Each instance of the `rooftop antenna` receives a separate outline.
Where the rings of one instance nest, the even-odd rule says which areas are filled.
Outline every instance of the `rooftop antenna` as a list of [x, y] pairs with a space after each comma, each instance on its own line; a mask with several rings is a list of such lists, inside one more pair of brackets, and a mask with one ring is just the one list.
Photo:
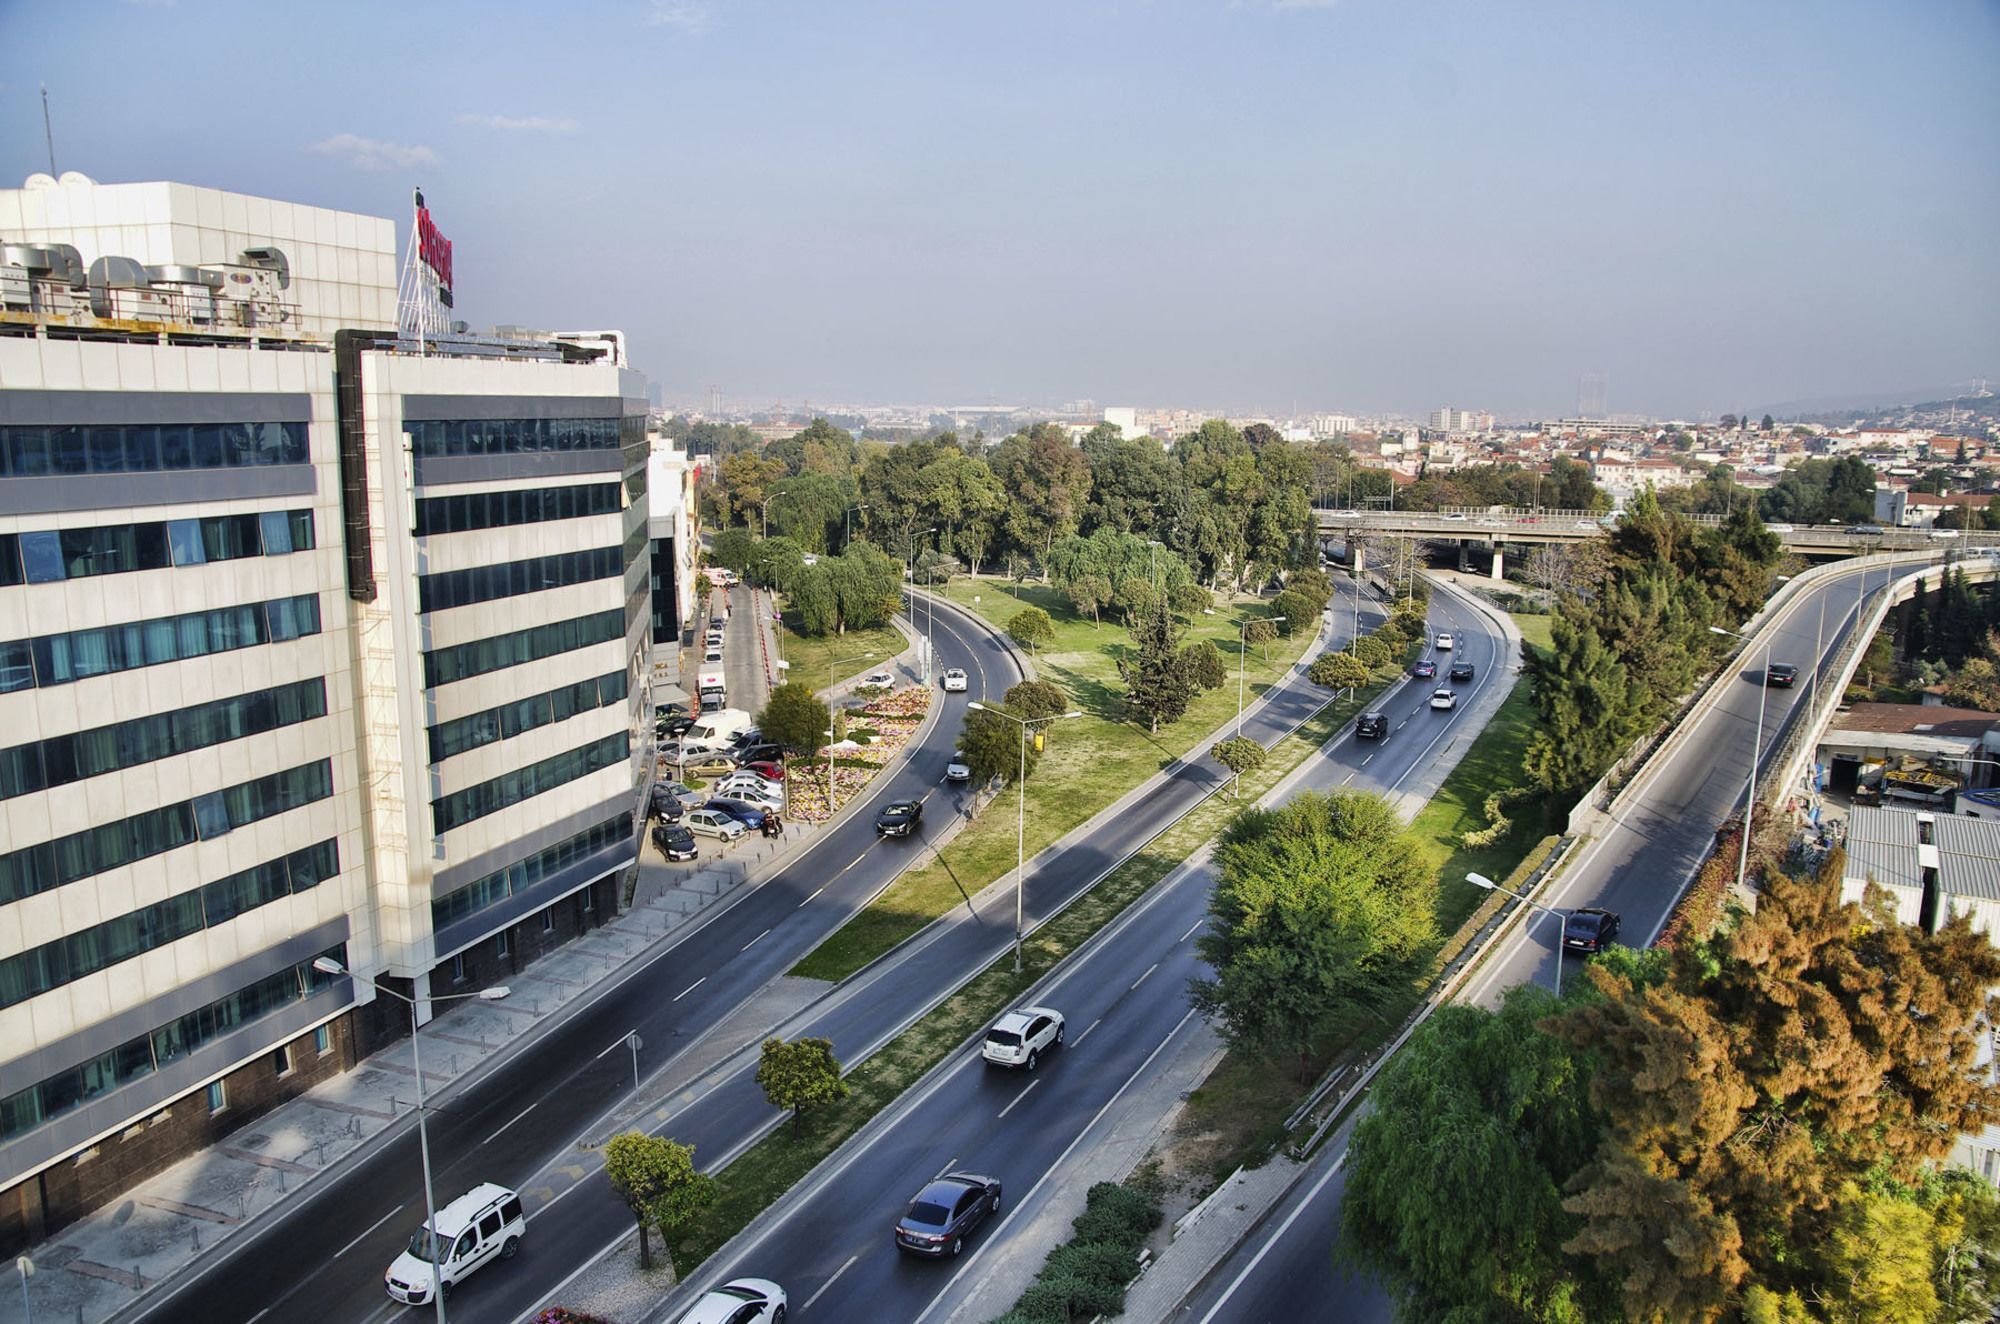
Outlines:
[[48, 96], [45, 84], [41, 84], [41, 98], [44, 112], [45, 136], [49, 158], [49, 171], [52, 176], [56, 175], [56, 166], [52, 135]]

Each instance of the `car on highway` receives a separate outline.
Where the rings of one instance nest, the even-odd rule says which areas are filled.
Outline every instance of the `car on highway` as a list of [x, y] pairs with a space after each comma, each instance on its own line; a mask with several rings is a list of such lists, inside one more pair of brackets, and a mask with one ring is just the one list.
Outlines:
[[385, 1274], [385, 1289], [391, 1298], [406, 1305], [430, 1305], [435, 1285], [441, 1277], [443, 1295], [448, 1296], [468, 1275], [496, 1259], [514, 1259], [527, 1228], [522, 1201], [512, 1189], [485, 1182], [447, 1204], [421, 1226]]
[[1437, 667], [1435, 661], [1425, 659], [1417, 662], [1412, 668], [1410, 673], [1412, 677], [1426, 679], [1435, 677], [1437, 673]]
[[1795, 531], [1795, 526], [1789, 523], [1770, 523], [1766, 525], [1767, 531], [1778, 533], [1789, 533]]
[[933, 1180], [919, 1192], [895, 1227], [895, 1243], [901, 1251], [932, 1256], [958, 1255], [966, 1238], [1002, 1207], [1002, 1185], [996, 1178], [959, 1170]]
[[1447, 521], [1454, 522], [1465, 522], [1469, 517], [1463, 513], [1455, 512], [1443, 514], [1442, 518]]
[[747, 828], [739, 819], [718, 809], [705, 807], [688, 812], [683, 824], [691, 833], [716, 837], [726, 842], [735, 840], [746, 834]]
[[706, 1293], [678, 1318], [677, 1324], [780, 1324], [786, 1317], [788, 1299], [782, 1287], [772, 1281], [758, 1278], [743, 1278], [730, 1281]]
[[1455, 647], [1455, 638], [1450, 632], [1439, 632], [1436, 637], [1435, 647], [1441, 651], [1449, 651]]
[[1870, 524], [1858, 524], [1847, 527], [1846, 532], [1851, 535], [1868, 536], [1882, 536], [1886, 531], [1883, 527]]
[[652, 838], [654, 844], [668, 860], [691, 860], [697, 858], [699, 851], [694, 835], [686, 826], [663, 823], [655, 826]]
[[1357, 738], [1370, 739], [1386, 739], [1390, 729], [1388, 716], [1384, 711], [1363, 712], [1357, 720], [1355, 731]]
[[1449, 679], [1453, 681], [1471, 681], [1475, 675], [1475, 666], [1470, 660], [1459, 660], [1453, 662], [1449, 670]]
[[875, 820], [876, 830], [880, 836], [908, 837], [915, 831], [921, 819], [923, 804], [917, 800], [897, 800], [885, 805], [878, 813]]
[[954, 750], [945, 772], [945, 778], [948, 782], [959, 783], [969, 782], [971, 773], [962, 750]]
[[1767, 666], [1764, 680], [1767, 687], [1789, 688], [1793, 687], [1799, 674], [1799, 669], [1796, 665], [1784, 663], [1772, 663]]
[[944, 692], [966, 692], [969, 688], [969, 677], [965, 670], [958, 668], [949, 668], [943, 671], [941, 678], [941, 686]]
[[859, 682], [859, 687], [870, 688], [887, 688], [893, 686], [895, 677], [893, 671], [886, 669], [880, 669], [870, 672], [863, 676]]
[[1589, 520], [1576, 520], [1575, 527], [1582, 529], [1595, 530], [1598, 526], [1595, 521]]
[[1614, 940], [1620, 929], [1620, 917], [1616, 912], [1594, 907], [1571, 910], [1565, 919], [1563, 940], [1566, 950], [1593, 953], [1602, 951]]
[[768, 811], [762, 806], [734, 796], [717, 795], [705, 802], [704, 809], [718, 811], [736, 819], [748, 829], [761, 829]]
[[1006, 1013], [989, 1029], [982, 1046], [982, 1056], [987, 1063], [1001, 1066], [1024, 1067], [1032, 1073], [1043, 1053], [1064, 1043], [1065, 1023], [1061, 1013], [1046, 1007], [1030, 1006]]
[[1434, 710], [1447, 711], [1455, 709], [1457, 702], [1457, 696], [1454, 690], [1442, 687], [1433, 691], [1429, 701], [1429, 707]]
[[1342, 519], [1363, 519], [1362, 512], [1352, 509], [1329, 511], [1329, 518]]
[[1945, 540], [1955, 539], [1961, 536], [1958, 529], [1933, 529], [1929, 535], [1932, 539]]

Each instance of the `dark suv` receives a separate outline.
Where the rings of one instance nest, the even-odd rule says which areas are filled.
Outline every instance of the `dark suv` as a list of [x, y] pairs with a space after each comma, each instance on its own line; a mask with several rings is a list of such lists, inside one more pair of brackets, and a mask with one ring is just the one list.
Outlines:
[[1380, 711], [1364, 712], [1357, 721], [1355, 730], [1358, 738], [1373, 739], [1386, 739], [1389, 732], [1389, 724], [1387, 714]]

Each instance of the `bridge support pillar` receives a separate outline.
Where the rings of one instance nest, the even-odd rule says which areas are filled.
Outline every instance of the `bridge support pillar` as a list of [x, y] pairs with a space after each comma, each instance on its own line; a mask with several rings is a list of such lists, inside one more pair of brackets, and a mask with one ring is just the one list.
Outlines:
[[1467, 572], [1470, 568], [1469, 558], [1470, 554], [1471, 538], [1459, 538], [1457, 542], [1458, 548], [1457, 569], [1461, 572]]
[[1365, 549], [1359, 540], [1350, 536], [1348, 543], [1352, 572], [1357, 577], [1365, 572]]
[[1504, 569], [1503, 552], [1501, 546], [1496, 542], [1493, 547], [1493, 553], [1490, 578], [1498, 582], [1504, 578]]

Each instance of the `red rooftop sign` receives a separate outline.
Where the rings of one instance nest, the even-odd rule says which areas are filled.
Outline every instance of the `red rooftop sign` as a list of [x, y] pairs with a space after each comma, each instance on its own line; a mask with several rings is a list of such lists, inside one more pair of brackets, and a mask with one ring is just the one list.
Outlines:
[[436, 274], [447, 291], [452, 287], [452, 243], [436, 227], [427, 208], [420, 203], [417, 212], [417, 240], [420, 260]]

